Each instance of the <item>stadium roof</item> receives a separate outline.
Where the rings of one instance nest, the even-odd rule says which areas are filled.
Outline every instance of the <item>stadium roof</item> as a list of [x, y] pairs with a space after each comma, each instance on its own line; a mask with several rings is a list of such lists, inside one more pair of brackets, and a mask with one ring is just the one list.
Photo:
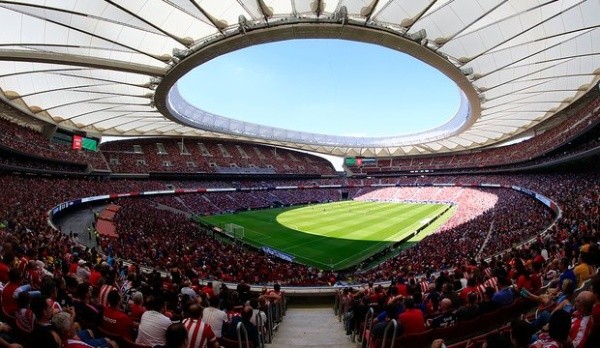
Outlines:
[[[16, 2], [0, 0], [0, 79], [1, 97], [37, 118], [63, 127], [83, 130], [92, 134], [122, 136], [210, 136], [254, 141], [337, 155], [387, 156], [437, 153], [472, 149], [500, 142], [533, 127], [569, 105], [597, 84], [600, 76], [600, 1], [416, 0], [407, 1], [391, 0], [159, 0], [140, 1], [122, 0], [45, 0]], [[425, 133], [387, 138], [355, 138], [306, 133], [251, 124], [214, 115], [189, 105], [177, 95], [176, 80], [197, 65], [230, 51], [260, 43], [302, 38], [339, 38], [380, 44], [412, 55], [435, 67], [455, 81], [462, 91], [462, 106], [456, 116], [445, 125]]]

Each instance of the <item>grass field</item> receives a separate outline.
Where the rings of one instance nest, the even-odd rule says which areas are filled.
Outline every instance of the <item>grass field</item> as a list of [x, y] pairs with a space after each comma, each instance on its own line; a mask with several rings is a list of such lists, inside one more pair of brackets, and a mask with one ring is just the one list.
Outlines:
[[221, 227], [228, 223], [233, 223], [244, 227], [244, 241], [258, 247], [267, 246], [292, 256], [298, 262], [324, 269], [343, 269], [358, 263], [390, 245], [413, 236], [415, 230], [447, 208], [446, 204], [396, 203], [345, 201], [339, 202], [298, 207], [267, 209], [199, 218], [202, 222]]

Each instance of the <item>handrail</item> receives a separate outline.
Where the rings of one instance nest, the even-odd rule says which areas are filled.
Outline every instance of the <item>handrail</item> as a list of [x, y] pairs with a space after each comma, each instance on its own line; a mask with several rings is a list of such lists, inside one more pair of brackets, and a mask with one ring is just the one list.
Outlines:
[[392, 319], [386, 326], [386, 327], [383, 334], [383, 340], [381, 348], [385, 348], [387, 339], [388, 339], [388, 332], [390, 327], [393, 326], [393, 330], [392, 338], [390, 342], [390, 348], [393, 348], [395, 340], [396, 340], [397, 334], [398, 323], [397, 323], [396, 319]]
[[259, 340], [257, 348], [264, 348], [265, 343], [265, 339], [263, 329], [264, 331], [264, 326], [263, 319], [261, 314], [264, 313], [259, 308], [256, 314], [256, 324], [258, 331], [259, 335], [258, 336]]
[[359, 335], [360, 341], [358, 342], [362, 342], [364, 340], [364, 336], [367, 331], [371, 332], [373, 324], [374, 314], [374, 310], [371, 306], [365, 316], [365, 321], [364, 328], [363, 332]]
[[250, 348], [247, 331], [245, 327], [242, 323], [243, 322], [238, 322], [236, 329], [239, 348], [244, 348], [242, 344], [243, 343], [242, 336], [242, 331], [244, 336], [244, 340], [246, 343], [246, 348]]

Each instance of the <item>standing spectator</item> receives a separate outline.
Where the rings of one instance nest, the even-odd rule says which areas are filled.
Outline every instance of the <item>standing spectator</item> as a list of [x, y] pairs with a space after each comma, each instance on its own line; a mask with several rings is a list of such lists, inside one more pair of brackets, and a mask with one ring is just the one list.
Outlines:
[[415, 306], [415, 301], [411, 298], [406, 298], [404, 302], [405, 311], [401, 313], [398, 317], [398, 319], [404, 328], [404, 334], [420, 333], [425, 331], [425, 323], [424, 319], [423, 312]]

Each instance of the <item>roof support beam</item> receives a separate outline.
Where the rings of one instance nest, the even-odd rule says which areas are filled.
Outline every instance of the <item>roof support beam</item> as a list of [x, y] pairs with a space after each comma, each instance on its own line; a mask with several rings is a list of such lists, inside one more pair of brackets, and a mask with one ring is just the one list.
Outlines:
[[166, 68], [150, 66], [146, 65], [126, 62], [122, 62], [100, 58], [84, 56], [59, 54], [50, 52], [23, 50], [4, 50], [0, 49], [0, 61], [14, 61], [33, 62], [54, 64], [95, 68], [135, 73], [143, 75], [156, 76], [164, 76], [168, 72]]

